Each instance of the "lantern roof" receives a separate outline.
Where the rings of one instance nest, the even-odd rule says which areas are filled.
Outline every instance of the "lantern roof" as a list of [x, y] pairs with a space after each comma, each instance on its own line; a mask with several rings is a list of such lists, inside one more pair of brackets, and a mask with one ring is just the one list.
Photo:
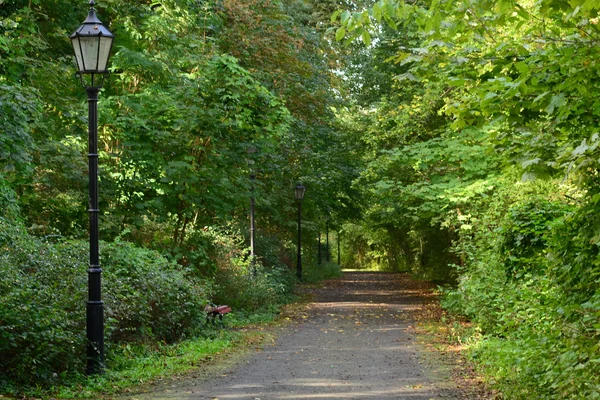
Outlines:
[[78, 36], [98, 36], [115, 37], [108, 29], [99, 19], [96, 14], [96, 11], [94, 7], [95, 3], [94, 0], [90, 0], [90, 10], [87, 17], [79, 28], [76, 29], [70, 37], [71, 39]]

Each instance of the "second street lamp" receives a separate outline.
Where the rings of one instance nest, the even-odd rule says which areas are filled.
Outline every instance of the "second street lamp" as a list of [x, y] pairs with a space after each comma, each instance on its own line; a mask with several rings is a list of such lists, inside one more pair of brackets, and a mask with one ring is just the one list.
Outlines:
[[299, 281], [303, 280], [302, 279], [302, 270], [301, 247], [301, 206], [302, 202], [306, 189], [301, 183], [298, 183], [295, 188], [295, 197], [297, 202], [298, 208], [298, 222], [297, 220], [298, 227], [297, 250], [297, 276]]
[[254, 187], [254, 183], [256, 176], [253, 172], [250, 176], [251, 182], [251, 193], [250, 216], [250, 253], [252, 269], [252, 272], [254, 276], [257, 274], [256, 267], [256, 262], [255, 257], [256, 259], [255, 248], [255, 206]]
[[337, 264], [340, 265], [341, 265], [341, 230], [338, 231], [337, 240]]
[[329, 264], [330, 260], [330, 256], [329, 241], [329, 221], [330, 219], [328, 215], [326, 222], [326, 260]]
[[101, 373], [104, 367], [104, 324], [103, 303], [101, 299], [101, 276], [102, 270], [99, 263], [98, 200], [98, 144], [97, 111], [98, 94], [108, 73], [107, 67], [114, 36], [102, 23], [97, 17], [94, 7], [95, 3], [91, 0], [89, 13], [85, 21], [70, 37], [73, 46], [78, 68], [77, 74], [86, 90], [88, 97], [88, 132], [89, 194], [89, 202], [90, 260], [88, 271], [88, 300], [86, 310], [87, 330], [87, 367], [86, 372], [90, 374]]
[[319, 227], [318, 234], [318, 264], [320, 267], [322, 263], [321, 250], [321, 236], [320, 229]]
[[254, 168], [255, 161], [250, 157], [257, 152], [257, 147], [252, 146], [247, 149], [248, 157], [248, 164], [251, 170], [250, 173], [251, 190], [250, 213], [250, 260], [252, 268], [252, 272], [253, 276], [257, 275], [256, 265], [255, 242], [255, 187], [254, 187], [256, 175]]

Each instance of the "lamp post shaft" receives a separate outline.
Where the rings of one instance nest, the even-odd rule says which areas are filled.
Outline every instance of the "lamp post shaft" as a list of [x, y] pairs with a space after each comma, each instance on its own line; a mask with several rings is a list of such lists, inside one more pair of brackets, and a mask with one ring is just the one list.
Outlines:
[[251, 210], [250, 221], [251, 225], [250, 230], [251, 236], [250, 234], [251, 255], [253, 258], [255, 255], [255, 225], [254, 216], [255, 200], [253, 196], [251, 199]]
[[321, 245], [321, 235], [320, 230], [319, 228], [318, 237], [318, 265], [320, 265], [322, 264]]
[[302, 269], [301, 248], [301, 202], [298, 202], [298, 228], [297, 249], [297, 276], [299, 281], [302, 281]]
[[257, 271], [256, 272], [255, 255], [255, 207], [254, 186], [254, 182], [255, 176], [251, 175], [251, 193], [250, 216], [250, 249], [251, 253], [250, 255], [251, 259], [251, 263], [253, 270], [253, 275], [256, 275]]
[[341, 231], [338, 231], [338, 236], [337, 245], [338, 249], [337, 256], [337, 261], [338, 265], [341, 265]]
[[102, 270], [99, 263], [99, 238], [98, 219], [99, 215], [98, 196], [98, 151], [97, 110], [98, 95], [100, 88], [96, 87], [86, 87], [88, 98], [88, 121], [89, 135], [88, 140], [89, 186], [89, 200], [90, 262], [88, 272], [88, 299], [86, 311], [87, 315], [87, 337], [88, 341], [87, 354], [87, 374], [101, 373], [104, 365], [104, 332], [103, 303], [101, 299], [101, 276]]
[[329, 222], [327, 219], [326, 224], [326, 261], [328, 262], [330, 261], [330, 257], [329, 240]]

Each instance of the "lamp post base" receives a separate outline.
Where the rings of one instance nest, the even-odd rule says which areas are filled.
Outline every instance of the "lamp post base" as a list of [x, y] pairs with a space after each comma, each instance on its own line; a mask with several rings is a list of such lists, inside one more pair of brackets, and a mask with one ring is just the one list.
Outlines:
[[100, 374], [104, 372], [104, 348], [103, 325], [103, 301], [87, 301], [87, 337], [88, 341], [87, 350], [87, 366], [86, 375]]

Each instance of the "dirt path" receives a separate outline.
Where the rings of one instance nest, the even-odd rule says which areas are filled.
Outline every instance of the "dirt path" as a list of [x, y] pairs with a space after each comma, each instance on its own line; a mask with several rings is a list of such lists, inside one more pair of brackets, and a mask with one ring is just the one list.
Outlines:
[[417, 341], [411, 327], [413, 311], [424, 301], [422, 295], [405, 275], [381, 273], [345, 273], [342, 279], [316, 291], [316, 302], [310, 306], [307, 317], [295, 324], [291, 324], [284, 329], [273, 346], [268, 346], [214, 379], [186, 384], [152, 396], [137, 398], [170, 399], [268, 400], [277, 399], [408, 399], [413, 400], [464, 399], [449, 377], [450, 368]]

